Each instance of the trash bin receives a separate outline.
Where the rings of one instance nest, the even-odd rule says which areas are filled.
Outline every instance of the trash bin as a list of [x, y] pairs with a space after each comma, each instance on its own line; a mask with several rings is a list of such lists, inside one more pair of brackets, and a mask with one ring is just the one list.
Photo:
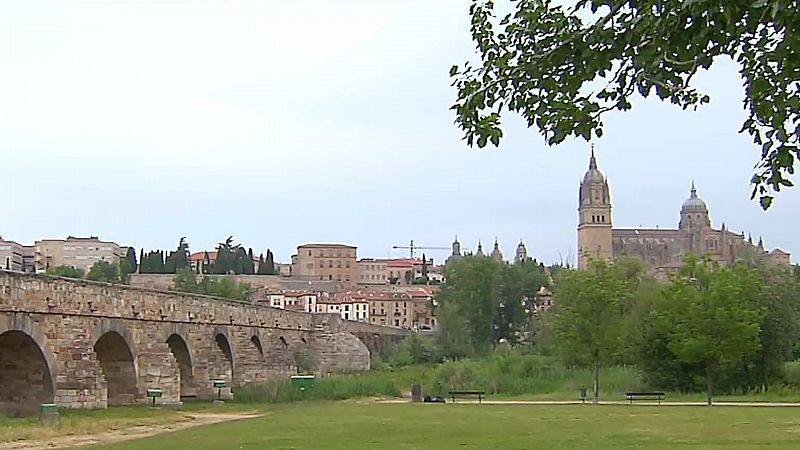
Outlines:
[[304, 391], [313, 387], [315, 379], [315, 375], [296, 375], [290, 377], [292, 386], [299, 390]]

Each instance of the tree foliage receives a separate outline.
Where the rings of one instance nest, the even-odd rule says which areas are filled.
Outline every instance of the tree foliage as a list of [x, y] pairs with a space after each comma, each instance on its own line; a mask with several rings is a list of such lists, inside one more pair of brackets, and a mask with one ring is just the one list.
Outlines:
[[112, 263], [105, 261], [96, 261], [90, 268], [86, 275], [86, 279], [94, 281], [100, 281], [110, 283], [116, 283], [120, 282], [120, 274], [119, 267], [116, 263]]
[[548, 278], [542, 265], [535, 263], [512, 265], [483, 256], [466, 256], [450, 262], [445, 268], [445, 281], [436, 293], [438, 325], [439, 333], [450, 336], [454, 341], [450, 353], [446, 349], [445, 354], [452, 357], [486, 353], [503, 340], [515, 346], [529, 330], [530, 318], [534, 311], [540, 288], [548, 285]]
[[697, 0], [580, 0], [567, 8], [550, 0], [517, 0], [513, 13], [496, 18], [493, 0], [474, 0], [470, 6], [471, 32], [481, 62], [452, 67], [450, 73], [459, 94], [454, 107], [457, 123], [464, 131], [468, 145], [498, 145], [502, 136], [500, 117], [505, 110], [519, 113], [530, 127], [537, 127], [551, 146], [573, 136], [589, 139], [603, 135], [603, 115], [610, 111], [629, 111], [634, 95], [655, 96], [687, 110], [708, 102], [710, 98], [693, 87], [693, 77], [698, 71], [708, 69], [721, 58], [728, 58], [738, 63], [745, 90], [744, 105], [748, 115], [740, 130], [749, 134], [761, 152], [761, 160], [752, 179], [752, 198], [759, 197], [762, 208], [769, 208], [775, 191], [794, 185], [787, 177], [794, 173], [795, 158], [800, 157], [800, 20], [798, 0], [727, 1]]
[[624, 346], [625, 333], [624, 320], [629, 301], [632, 296], [630, 286], [619, 271], [602, 261], [592, 261], [586, 271], [562, 271], [556, 281], [554, 295], [553, 325], [560, 353], [564, 361], [580, 366], [592, 367], [594, 371], [593, 397], [596, 403], [599, 399], [599, 367], [617, 360]]
[[190, 267], [190, 253], [188, 244], [185, 237], [180, 238], [176, 251], [170, 252], [165, 261], [165, 273], [176, 273], [177, 270], [183, 268]]
[[196, 273], [190, 268], [186, 267], [177, 270], [174, 279], [174, 289], [177, 291], [219, 297], [246, 302], [250, 302], [255, 291], [248, 283], [238, 283], [233, 276], [202, 276], [199, 280]]
[[85, 272], [81, 269], [70, 266], [62, 265], [61, 266], [49, 267], [45, 270], [47, 274], [61, 277], [72, 278], [84, 278]]
[[667, 347], [682, 363], [702, 365], [705, 370], [707, 389], [707, 402], [711, 404], [714, 388], [715, 373], [721, 365], [737, 362], [756, 353], [758, 349], [760, 327], [765, 311], [760, 305], [761, 283], [756, 272], [752, 269], [740, 264], [730, 268], [720, 266], [708, 258], [702, 259], [689, 255], [667, 289], [665, 298], [654, 311], [654, 320], [660, 321], [667, 330]]

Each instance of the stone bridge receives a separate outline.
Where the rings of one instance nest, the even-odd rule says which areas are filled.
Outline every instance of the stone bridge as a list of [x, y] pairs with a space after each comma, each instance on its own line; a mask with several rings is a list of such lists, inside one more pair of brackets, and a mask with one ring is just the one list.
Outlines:
[[224, 379], [228, 387], [222, 393], [230, 398], [230, 389], [298, 373], [298, 369], [323, 375], [337, 371], [370, 369], [370, 349], [383, 351], [407, 333], [402, 330], [343, 321], [336, 315], [304, 313], [250, 305], [210, 297], [38, 275], [0, 271], [0, 411], [14, 416], [36, 412], [41, 403], [54, 403], [63, 408], [104, 408], [110, 405], [147, 403], [147, 388], [162, 388], [160, 403], [178, 403], [183, 398], [207, 398], [217, 395], [211, 380]]

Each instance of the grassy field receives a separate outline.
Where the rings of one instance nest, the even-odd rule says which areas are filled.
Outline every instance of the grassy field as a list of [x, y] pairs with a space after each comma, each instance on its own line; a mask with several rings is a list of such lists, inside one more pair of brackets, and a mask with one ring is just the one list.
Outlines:
[[696, 449], [796, 449], [800, 438], [800, 410], [794, 408], [718, 407], [578, 406], [390, 404], [377, 404], [371, 401], [297, 403], [270, 406], [263, 417], [195, 428], [145, 439], [92, 448], [123, 450], [184, 449], [188, 450], [317, 449], [517, 449], [554, 448], [631, 449], [636, 448], [659, 449], [691, 448]]

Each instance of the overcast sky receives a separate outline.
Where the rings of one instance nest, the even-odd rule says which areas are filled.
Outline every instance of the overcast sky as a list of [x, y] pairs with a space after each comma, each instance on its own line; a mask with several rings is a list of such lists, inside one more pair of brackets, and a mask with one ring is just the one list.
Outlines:
[[[278, 260], [287, 261], [298, 243], [341, 242], [358, 245], [361, 258], [406, 254], [390, 248], [414, 239], [417, 244], [449, 247], [456, 233], [463, 246], [473, 250], [479, 239], [489, 248], [496, 235], [507, 258], [523, 238], [530, 254], [550, 263], [576, 255], [577, 186], [588, 166], [589, 144], [577, 139], [552, 148], [512, 114], [505, 117], [506, 137], [499, 149], [473, 150], [464, 145], [449, 108], [456, 97], [448, 76], [449, 66], [472, 58], [466, 0], [119, 1], [0, 1], [0, 236], [26, 244], [42, 238], [92, 235], [139, 248], [174, 248], [180, 236], [187, 236], [192, 250], [209, 249], [229, 235], [258, 253], [272, 247]], [[800, 190], [785, 191], [766, 214], [749, 197], [749, 180], [759, 152], [746, 136], [737, 134], [743, 119], [741, 83], [733, 63], [722, 61], [696, 79], [713, 102], [694, 113], [655, 101], [636, 100], [632, 112], [609, 114], [604, 137], [595, 141], [599, 166], [611, 182], [614, 226], [675, 228], [692, 179], [709, 206], [713, 225], [763, 236], [766, 245], [800, 255]], [[448, 251], [426, 251], [440, 261]]]

